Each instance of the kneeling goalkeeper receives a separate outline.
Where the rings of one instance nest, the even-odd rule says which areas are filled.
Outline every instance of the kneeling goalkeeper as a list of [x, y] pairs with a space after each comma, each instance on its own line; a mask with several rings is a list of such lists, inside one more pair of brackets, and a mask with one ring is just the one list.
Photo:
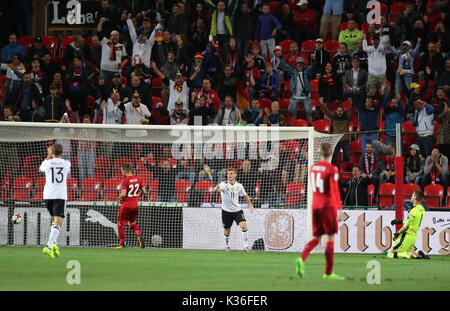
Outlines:
[[[392, 248], [387, 255], [388, 258], [419, 258], [428, 259], [430, 258], [421, 251], [419, 251], [419, 256], [412, 251], [417, 238], [417, 233], [423, 220], [425, 211], [423, 206], [421, 204], [424, 198], [424, 194], [422, 190], [416, 189], [413, 193], [411, 199], [413, 206], [409, 213], [408, 218], [404, 221], [401, 229], [394, 233], [394, 240], [395, 242]], [[401, 224], [402, 222], [398, 220], [392, 220], [391, 225]]]

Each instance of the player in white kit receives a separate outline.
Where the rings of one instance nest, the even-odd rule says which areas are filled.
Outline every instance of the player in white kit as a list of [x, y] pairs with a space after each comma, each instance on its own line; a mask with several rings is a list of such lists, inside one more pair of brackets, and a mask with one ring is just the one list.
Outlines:
[[48, 154], [46, 159], [42, 163], [40, 167], [40, 171], [45, 173], [46, 181], [43, 193], [43, 197], [46, 207], [50, 214], [52, 222], [48, 243], [43, 249], [43, 253], [47, 255], [50, 258], [54, 258], [60, 256], [60, 250], [56, 243], [60, 229], [63, 223], [65, 215], [65, 206], [67, 198], [67, 178], [70, 172], [71, 165], [70, 161], [61, 158], [63, 151], [62, 145], [58, 144], [55, 144], [48, 148]]
[[223, 181], [214, 188], [214, 191], [220, 191], [222, 202], [222, 220], [224, 228], [224, 236], [226, 247], [226, 252], [231, 250], [229, 242], [230, 230], [234, 220], [238, 226], [239, 225], [242, 231], [242, 236], [244, 251], [249, 252], [247, 237], [247, 225], [243, 211], [239, 204], [239, 196], [243, 196], [249, 204], [250, 212], [253, 212], [253, 205], [242, 184], [236, 181], [236, 170], [233, 168], [229, 168], [227, 172], [227, 181]]

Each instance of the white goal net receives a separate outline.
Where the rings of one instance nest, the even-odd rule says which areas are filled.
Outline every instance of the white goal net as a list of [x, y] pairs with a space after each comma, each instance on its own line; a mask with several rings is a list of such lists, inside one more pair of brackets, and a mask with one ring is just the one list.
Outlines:
[[[120, 168], [125, 161], [132, 165], [134, 174], [141, 178], [148, 192], [141, 200], [137, 222], [148, 247], [202, 249], [224, 249], [220, 194], [212, 192], [215, 185], [226, 179], [226, 170], [230, 167], [237, 168], [237, 181], [243, 184], [256, 209], [252, 214], [243, 199], [242, 205], [248, 224], [248, 238], [250, 247], [257, 241], [263, 242], [266, 250], [300, 251], [311, 233], [311, 215], [309, 211], [312, 195], [308, 182], [308, 168], [319, 160], [319, 145], [326, 141], [334, 147], [342, 136], [319, 133], [308, 127], [200, 126], [156, 126], [130, 125], [112, 126], [93, 124], [65, 124], [0, 122], [0, 245], [45, 245], [50, 229], [50, 218], [41, 198], [46, 178], [39, 172], [39, 166], [46, 156], [48, 146], [59, 142], [63, 147], [63, 158], [71, 161], [71, 173], [67, 181], [68, 195], [65, 220], [58, 241], [61, 246], [109, 247], [119, 244], [117, 224], [119, 208], [117, 200], [122, 177]], [[234, 224], [230, 240], [232, 248], [241, 248], [240, 233]], [[138, 245], [134, 232], [126, 228], [126, 246], [134, 247]], [[10, 218], [19, 213], [23, 221], [19, 224], [12, 224]]]

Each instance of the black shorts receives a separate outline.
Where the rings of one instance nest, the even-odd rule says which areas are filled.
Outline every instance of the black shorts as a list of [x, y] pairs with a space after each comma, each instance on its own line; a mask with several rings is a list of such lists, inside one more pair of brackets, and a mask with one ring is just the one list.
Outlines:
[[232, 225], [232, 224], [234, 220], [238, 226], [242, 221], [246, 221], [243, 210], [236, 212], [229, 212], [222, 210], [222, 219], [223, 227], [226, 229], [230, 228]]
[[65, 217], [65, 210], [66, 200], [58, 199], [53, 199], [49, 200], [45, 200], [45, 205], [49, 212], [52, 217], [55, 216], [57, 216], [63, 218]]

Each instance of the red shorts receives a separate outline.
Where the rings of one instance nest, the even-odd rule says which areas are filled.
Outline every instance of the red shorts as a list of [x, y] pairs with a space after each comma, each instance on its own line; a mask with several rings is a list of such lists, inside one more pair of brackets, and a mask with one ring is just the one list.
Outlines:
[[138, 207], [129, 207], [125, 206], [122, 204], [119, 211], [119, 216], [118, 223], [124, 224], [137, 222], [136, 221], [138, 214]]
[[318, 237], [324, 235], [324, 234], [328, 235], [332, 235], [336, 234], [338, 229], [336, 212], [332, 209], [313, 209], [313, 233], [314, 237]]

